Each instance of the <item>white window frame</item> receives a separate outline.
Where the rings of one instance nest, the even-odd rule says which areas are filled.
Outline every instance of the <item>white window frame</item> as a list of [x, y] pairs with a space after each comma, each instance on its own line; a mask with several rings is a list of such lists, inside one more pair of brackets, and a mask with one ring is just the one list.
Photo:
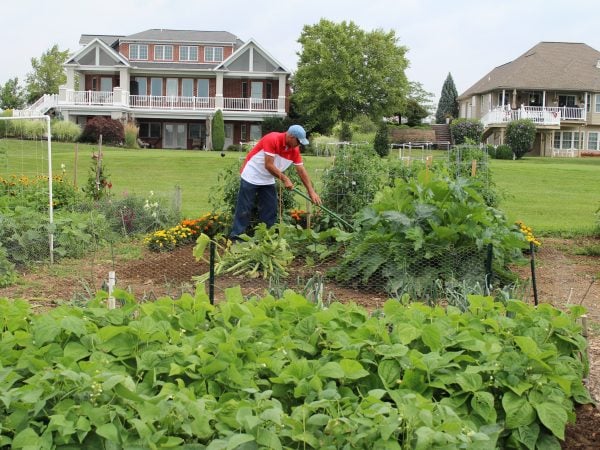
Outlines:
[[[577, 131], [573, 131], [568, 130], [564, 131], [555, 131], [553, 138], [553, 149], [560, 150], [570, 150], [572, 149], [579, 150], [579, 145], [580, 133]], [[565, 139], [565, 136], [570, 136], [570, 139]]]
[[595, 94], [595, 110], [594, 108], [595, 113], [600, 113], [600, 94]]
[[154, 45], [154, 61], [173, 61], [173, 45]]
[[167, 97], [177, 97], [179, 94], [179, 83], [177, 78], [167, 78], [166, 81], [166, 89], [165, 93]]
[[[184, 97], [193, 97], [194, 95], [194, 80], [190, 78], [183, 78], [181, 81], [181, 96]], [[189, 90], [189, 96], [186, 92], [186, 90]]]
[[[198, 47], [196, 46], [180, 46], [179, 49], [179, 60], [182, 61], [198, 61]], [[193, 56], [192, 53], [196, 53]]]
[[[587, 148], [588, 150], [592, 150], [596, 151], [600, 150], [600, 132], [594, 131], [595, 132], [590, 131], [589, 133], [588, 131]], [[595, 135], [595, 146], [591, 146], [590, 143], [591, 139], [590, 139], [592, 135]]]
[[223, 47], [204, 47], [204, 61], [207, 62], [222, 62], [223, 60]]
[[148, 60], [148, 44], [129, 44], [129, 60]]

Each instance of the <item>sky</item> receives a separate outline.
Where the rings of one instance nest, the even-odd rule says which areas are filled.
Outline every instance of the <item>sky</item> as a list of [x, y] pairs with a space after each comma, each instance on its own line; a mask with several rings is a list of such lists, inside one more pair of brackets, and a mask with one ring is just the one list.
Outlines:
[[0, 67], [0, 85], [17, 76], [24, 85], [26, 74], [31, 71], [31, 57], [38, 58], [55, 44], [62, 50], [78, 51], [81, 34], [129, 35], [153, 28], [188, 30], [229, 31], [244, 41], [253, 38], [287, 69], [294, 73], [301, 48], [297, 41], [304, 26], [317, 24], [322, 18], [338, 23], [351, 21], [367, 32], [378, 29], [388, 32], [393, 30], [400, 45], [407, 47], [408, 68], [406, 74], [410, 81], [420, 82], [427, 91], [432, 93], [436, 103], [448, 73], [452, 75], [458, 94], [462, 93], [495, 67], [513, 60], [541, 41], [583, 42], [600, 51], [600, 34], [598, 30], [598, 0], [455, 0], [449, 1], [417, 0], [180, 0], [104, 0], [97, 2], [75, 0], [16, 0], [2, 3], [0, 7], [0, 40], [3, 44], [3, 61]]

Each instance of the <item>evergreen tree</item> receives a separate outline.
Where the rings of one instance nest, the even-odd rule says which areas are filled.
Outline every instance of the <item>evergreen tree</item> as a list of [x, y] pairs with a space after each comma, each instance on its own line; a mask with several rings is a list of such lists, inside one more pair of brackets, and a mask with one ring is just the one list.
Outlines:
[[447, 118], [457, 118], [459, 110], [457, 97], [458, 97], [457, 91], [451, 74], [449, 73], [443, 85], [436, 113], [436, 123], [445, 123]]
[[389, 142], [388, 127], [385, 121], [381, 121], [381, 122], [375, 135], [374, 144], [374, 148], [377, 154], [382, 158], [388, 156], [390, 149]]
[[213, 118], [212, 123], [212, 128], [211, 132], [212, 136], [212, 144], [213, 150], [218, 151], [223, 151], [224, 148], [225, 138], [224, 122], [223, 115], [221, 110], [217, 110]]

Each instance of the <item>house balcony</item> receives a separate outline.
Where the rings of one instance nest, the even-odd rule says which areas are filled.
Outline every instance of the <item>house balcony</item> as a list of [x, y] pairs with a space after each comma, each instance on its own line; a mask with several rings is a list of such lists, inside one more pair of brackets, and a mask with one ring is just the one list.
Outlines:
[[503, 126], [515, 120], [526, 119], [532, 120], [536, 126], [542, 126], [559, 128], [562, 122], [585, 122], [586, 118], [586, 112], [584, 108], [570, 107], [550, 107], [528, 106], [523, 106], [518, 109], [509, 109], [500, 107], [492, 110], [487, 113], [481, 118], [484, 128]]

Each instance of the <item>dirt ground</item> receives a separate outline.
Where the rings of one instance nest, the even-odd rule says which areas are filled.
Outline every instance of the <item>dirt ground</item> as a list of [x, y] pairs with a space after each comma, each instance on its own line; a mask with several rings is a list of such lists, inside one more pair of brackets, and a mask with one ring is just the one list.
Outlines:
[[[22, 275], [21, 280], [17, 285], [0, 289], [0, 297], [27, 299], [37, 310], [42, 311], [64, 302], [83, 303], [92, 296], [97, 289], [105, 288], [109, 270], [115, 270], [118, 288], [130, 291], [138, 301], [151, 301], [162, 296], [177, 298], [184, 292], [193, 292], [195, 283], [194, 277], [208, 272], [208, 264], [195, 261], [191, 247], [184, 247], [168, 253], [153, 253], [145, 251], [141, 259], [123, 260], [113, 257], [96, 257], [92, 260], [63, 262], [51, 267], [42, 267]], [[544, 239], [540, 248], [535, 255], [535, 282], [538, 300], [563, 308], [570, 304], [581, 304], [588, 309], [586, 332], [588, 336], [591, 371], [586, 382], [594, 399], [600, 402], [600, 256], [582, 256], [576, 254], [576, 249], [592, 246], [599, 248], [600, 239], [589, 240]], [[593, 405], [582, 405], [577, 408], [577, 423], [568, 426], [562, 449], [600, 449], [600, 410]], [[270, 286], [266, 280], [226, 276], [217, 277], [214, 290], [215, 303], [224, 298], [226, 288], [239, 284], [244, 295], [264, 296], [267, 291], [274, 293], [282, 292], [285, 287], [296, 288], [307, 283], [306, 267], [291, 268], [289, 279], [294, 280], [292, 285], [279, 284]], [[378, 292], [367, 292], [331, 285], [326, 283], [322, 300], [353, 301], [371, 310], [380, 307], [387, 298]], [[534, 304], [534, 292], [530, 266], [523, 266], [515, 269], [523, 279], [530, 281], [523, 290], [522, 297], [526, 301]], [[303, 292], [308, 297], [311, 292]]]

